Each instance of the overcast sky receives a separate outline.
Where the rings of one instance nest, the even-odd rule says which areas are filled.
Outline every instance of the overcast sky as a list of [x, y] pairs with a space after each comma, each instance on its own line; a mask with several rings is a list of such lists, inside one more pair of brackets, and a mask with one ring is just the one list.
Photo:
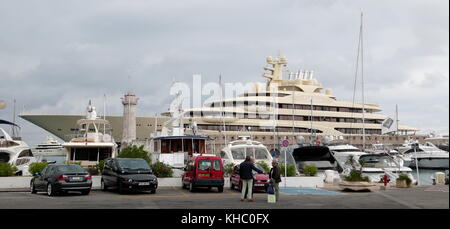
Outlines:
[[[103, 103], [103, 94], [107, 95], [107, 111], [112, 115], [122, 114], [120, 99], [123, 93], [131, 89], [140, 97], [138, 116], [148, 116], [167, 110], [171, 100], [169, 89], [173, 80], [191, 83], [193, 74], [201, 74], [205, 83], [211, 81], [217, 82], [220, 73], [226, 82], [266, 81], [261, 76], [266, 56], [286, 55], [291, 70], [306, 69], [315, 70], [315, 76], [325, 88], [331, 88], [339, 100], [351, 100], [360, 20], [360, 10], [364, 11], [364, 51], [366, 102], [380, 104], [383, 114], [394, 114], [396, 103], [399, 107], [400, 123], [421, 129], [423, 133], [433, 132], [444, 134], [449, 132], [449, 4], [447, 0], [374, 0], [370, 1], [308, 0], [263, 1], [259, 0], [239, 1], [224, 0], [178, 1], [124, 0], [84, 1], [0, 0], [0, 100], [7, 101], [7, 107], [0, 111], [0, 118], [12, 120], [12, 100], [16, 97], [18, 110], [36, 114], [82, 114], [90, 98], [99, 109]], [[42, 141], [48, 133], [23, 120], [19, 120], [24, 138], [32, 145]]]

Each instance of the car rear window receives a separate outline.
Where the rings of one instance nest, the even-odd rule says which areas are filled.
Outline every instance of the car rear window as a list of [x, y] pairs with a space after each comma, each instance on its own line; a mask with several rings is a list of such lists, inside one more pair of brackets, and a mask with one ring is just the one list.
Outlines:
[[207, 171], [209, 171], [211, 167], [211, 160], [209, 159], [202, 159], [200, 160], [199, 161], [198, 166], [198, 170]]
[[56, 167], [59, 172], [68, 173], [86, 173], [86, 170], [81, 167], [82, 166], [76, 165], [61, 165]]
[[220, 161], [218, 160], [214, 160], [214, 162], [213, 167], [214, 171], [221, 171]]
[[139, 159], [130, 159], [120, 160], [119, 158], [118, 162], [119, 166], [124, 169], [134, 169], [149, 170], [151, 169], [149, 165], [145, 160]]

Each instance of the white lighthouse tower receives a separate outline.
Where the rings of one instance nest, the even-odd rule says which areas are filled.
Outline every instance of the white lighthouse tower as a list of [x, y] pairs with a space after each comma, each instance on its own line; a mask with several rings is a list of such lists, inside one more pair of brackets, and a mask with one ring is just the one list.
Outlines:
[[127, 92], [121, 100], [124, 107], [123, 120], [122, 143], [122, 147], [125, 146], [125, 147], [129, 145], [135, 140], [136, 140], [136, 106], [139, 98], [133, 93], [131, 92]]

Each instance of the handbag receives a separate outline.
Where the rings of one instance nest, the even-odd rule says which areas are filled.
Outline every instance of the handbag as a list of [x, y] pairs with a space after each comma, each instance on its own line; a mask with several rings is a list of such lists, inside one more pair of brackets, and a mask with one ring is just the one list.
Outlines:
[[269, 184], [267, 188], [267, 193], [270, 194], [274, 194], [274, 188], [272, 184]]

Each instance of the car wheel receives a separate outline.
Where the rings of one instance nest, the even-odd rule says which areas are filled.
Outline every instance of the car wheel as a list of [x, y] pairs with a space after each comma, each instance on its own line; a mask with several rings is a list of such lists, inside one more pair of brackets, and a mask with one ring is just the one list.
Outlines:
[[53, 196], [55, 195], [55, 191], [51, 183], [48, 183], [47, 186], [47, 195], [49, 196]]
[[218, 188], [218, 192], [221, 193], [223, 192], [224, 187], [223, 186], [219, 186]]
[[102, 178], [101, 180], [101, 190], [103, 191], [107, 191], [108, 188], [105, 184], [104, 180]]
[[34, 181], [31, 181], [30, 186], [30, 191], [32, 194], [36, 194], [37, 192], [35, 188]]
[[192, 192], [194, 191], [194, 188], [192, 183], [190, 183], [189, 186], [189, 191]]
[[88, 195], [90, 192], [90, 188], [89, 190], [85, 190], [81, 191], [81, 194], [84, 195]]

